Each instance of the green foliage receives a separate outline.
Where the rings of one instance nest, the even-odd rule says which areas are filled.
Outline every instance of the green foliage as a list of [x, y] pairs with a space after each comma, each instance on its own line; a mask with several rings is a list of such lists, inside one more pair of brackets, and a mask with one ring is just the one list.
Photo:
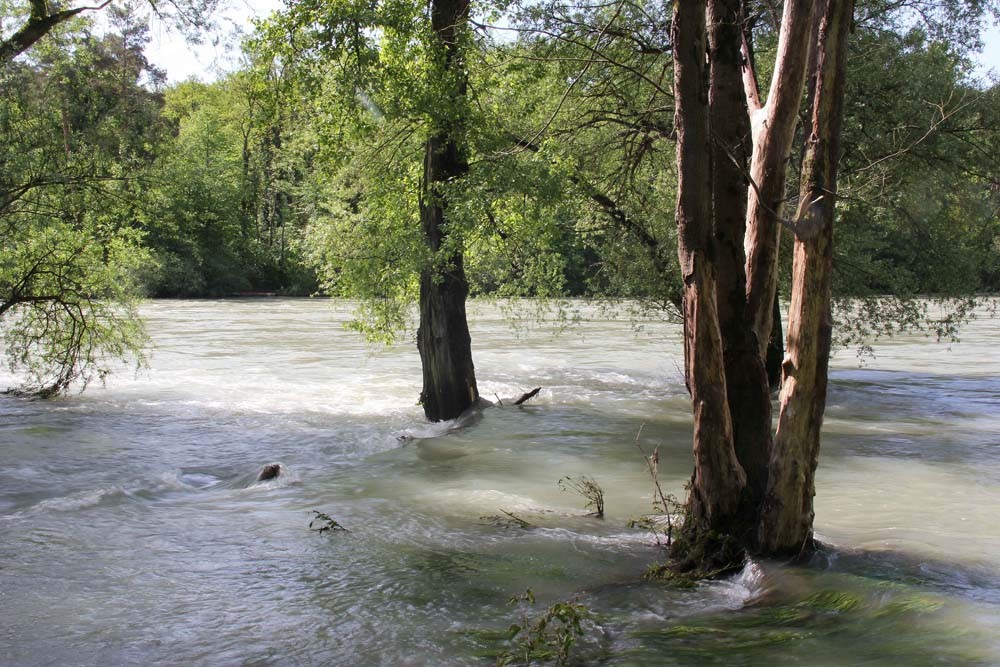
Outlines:
[[[117, 4], [106, 11], [107, 35], [80, 18], [61, 24], [3, 72], [0, 114], [0, 227], [9, 295], [25, 266], [48, 242], [84, 249], [71, 265], [94, 303], [119, 304], [113, 316], [130, 323], [139, 291], [156, 296], [219, 296], [244, 293], [322, 294], [359, 299], [357, 318], [349, 325], [374, 341], [391, 342], [410, 327], [419, 273], [462, 252], [473, 296], [532, 297], [559, 306], [565, 296], [599, 296], [609, 304], [676, 318], [679, 288], [675, 259], [672, 80], [669, 46], [670, 5], [580, 5], [558, 1], [483, 5], [476, 20], [503, 21], [518, 29], [514, 39], [479, 27], [458, 30], [460, 68], [446, 66], [444, 51], [430, 29], [428, 5], [404, 1], [305, 0], [261, 23], [244, 48], [245, 67], [213, 84], [187, 82], [164, 88], [165, 76], [144, 57], [149, 31], [137, 3]], [[976, 43], [980, 17], [996, 12], [997, 3], [954, 0], [912, 12], [877, 0], [858, 4], [843, 140], [835, 282], [839, 343], [866, 349], [877, 336], [916, 330], [950, 340], [971, 312], [975, 293], [1000, 291], [999, 87], [970, 81], [967, 54]], [[425, 141], [444, 132], [460, 143], [470, 169], [462, 178], [436, 185], [431, 195], [447, 208], [447, 243], [436, 256], [425, 248], [418, 218]], [[758, 75], [767, 78], [775, 50], [775, 30], [765, 9], [753, 14]], [[7, 307], [1, 327], [26, 320], [28, 300]], [[117, 359], [141, 337], [130, 335], [107, 347]], [[25, 16], [10, 2], [4, 12], [17, 22]], [[180, 6], [199, 11], [212, 3], [184, 1]]]
[[586, 633], [585, 625], [593, 617], [588, 609], [576, 600], [556, 603], [534, 618], [529, 617], [529, 610], [536, 602], [534, 594], [529, 588], [525, 593], [516, 595], [510, 599], [509, 604], [522, 607], [522, 618], [508, 628], [506, 639], [511, 647], [498, 655], [495, 664], [499, 667], [545, 663], [568, 665], [574, 646]]
[[182, 83], [166, 91], [162, 117], [170, 123], [174, 136], [160, 148], [151, 178], [157, 184], [147, 192], [144, 225], [149, 231], [148, 244], [154, 248], [160, 270], [148, 276], [149, 290], [157, 296], [214, 296], [250, 292], [310, 293], [315, 287], [315, 278], [305, 266], [300, 250], [303, 218], [293, 205], [302, 178], [300, 172], [302, 158], [294, 129], [283, 105], [288, 85], [272, 68], [258, 62], [255, 66], [211, 85], [194, 82]]
[[854, 48], [880, 57], [854, 59], [849, 73], [838, 216], [835, 282], [838, 342], [865, 351], [874, 339], [907, 331], [927, 332], [941, 339], [954, 339], [960, 326], [972, 313], [974, 293], [1000, 290], [997, 280], [1000, 199], [994, 183], [1000, 166], [998, 87], [982, 90], [968, 81], [969, 63], [957, 54], [963, 45], [929, 39], [924, 29], [904, 31], [860, 30], [854, 39]]
[[161, 150], [151, 178], [158, 184], [147, 193], [146, 227], [149, 231], [149, 241], [159, 261], [160, 271], [150, 279], [149, 290], [156, 296], [215, 296], [252, 289], [243, 271], [238, 243], [242, 235], [239, 140], [231, 110], [231, 102], [222, 86], [186, 83], [167, 91], [163, 114], [176, 128], [177, 135]]
[[586, 476], [574, 477], [567, 476], [562, 478], [558, 481], [558, 485], [561, 491], [571, 490], [584, 497], [588, 501], [585, 505], [585, 509], [593, 508], [589, 515], [598, 518], [603, 518], [605, 509], [603, 489], [600, 486], [594, 479]]
[[142, 168], [146, 144], [158, 131], [156, 122], [144, 123], [155, 116], [155, 96], [135, 85], [148, 69], [141, 53], [143, 30], [114, 13], [112, 22], [120, 32], [118, 37], [92, 38], [84, 21], [63, 25], [45, 45], [35, 50], [33, 63], [9, 65], [0, 75], [3, 94], [0, 103], [0, 219], [0, 328], [9, 368], [22, 379], [21, 392], [49, 396], [66, 391], [77, 380], [83, 386], [94, 379], [103, 379], [117, 364], [141, 360], [146, 339], [136, 311], [139, 270], [150, 261], [135, 223], [135, 184], [131, 172]]
[[136, 269], [147, 258], [133, 236], [126, 233], [102, 237], [93, 230], [77, 229], [62, 223], [23, 228], [2, 240], [0, 253], [0, 322], [7, 362], [12, 371], [24, 376], [19, 392], [51, 397], [65, 391], [78, 379], [84, 388], [94, 377], [103, 380], [115, 365], [137, 359], [141, 362], [146, 338], [136, 311]]
[[316, 269], [322, 291], [329, 295], [361, 299], [359, 311], [350, 326], [372, 341], [391, 343], [400, 331], [410, 328], [410, 305], [417, 295], [419, 269], [427, 252], [422, 240], [417, 213], [416, 193], [400, 186], [403, 181], [417, 177], [415, 164], [399, 164], [383, 169], [377, 177], [353, 174], [346, 168], [326, 183], [316, 185], [314, 216], [305, 231], [303, 243], [305, 261]]

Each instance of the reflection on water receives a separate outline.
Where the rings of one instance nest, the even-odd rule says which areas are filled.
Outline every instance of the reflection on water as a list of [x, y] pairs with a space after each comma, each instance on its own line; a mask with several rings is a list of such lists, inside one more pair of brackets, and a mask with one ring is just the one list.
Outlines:
[[[490, 408], [464, 426], [423, 424], [418, 405], [419, 363], [414, 345], [372, 351], [340, 325], [349, 318], [349, 305], [307, 300], [156, 302], [145, 307], [156, 346], [148, 372], [118, 375], [108, 387], [47, 403], [0, 397], [0, 578], [0, 663], [18, 665], [194, 664], [313, 665], [476, 665], [498, 649], [497, 633], [514, 620], [507, 598], [530, 587], [543, 605], [575, 596], [593, 609], [598, 631], [587, 645], [587, 661], [613, 665], [718, 664], [997, 664], [1000, 657], [1000, 363], [993, 351], [1000, 337], [994, 320], [980, 319], [951, 348], [912, 338], [891, 343], [860, 370], [851, 354], [836, 357], [818, 486], [816, 527], [827, 548], [805, 567], [756, 562], [736, 578], [681, 590], [643, 581], [642, 573], [660, 554], [649, 535], [626, 527], [629, 518], [649, 511], [651, 489], [633, 437], [648, 451], [659, 444], [667, 490], [680, 495], [691, 467], [689, 411], [679, 369], [677, 328], [649, 321], [638, 335], [626, 322], [585, 310], [582, 324], [557, 338], [543, 326], [515, 340], [499, 309], [479, 303], [472, 308], [474, 349], [482, 393], [507, 399], [540, 384], [544, 392], [524, 408]], [[584, 516], [583, 500], [555, 484], [564, 475], [594, 476], [606, 490], [605, 520]], [[322, 535], [307, 529], [313, 510], [325, 511], [350, 530]], [[484, 519], [504, 509], [528, 520], [532, 528], [502, 527]], [[276, 461], [284, 467], [277, 479], [257, 482], [261, 467]]]

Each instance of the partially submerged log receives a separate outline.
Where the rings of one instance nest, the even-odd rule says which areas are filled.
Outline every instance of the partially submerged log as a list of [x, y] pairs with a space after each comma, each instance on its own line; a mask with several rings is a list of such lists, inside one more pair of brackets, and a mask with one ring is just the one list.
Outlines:
[[518, 400], [514, 402], [514, 405], [519, 406], [536, 396], [540, 391], [542, 387], [537, 387], [522, 395]]
[[278, 463], [273, 463], [264, 466], [261, 470], [257, 477], [258, 482], [271, 480], [276, 478], [282, 473], [282, 466]]

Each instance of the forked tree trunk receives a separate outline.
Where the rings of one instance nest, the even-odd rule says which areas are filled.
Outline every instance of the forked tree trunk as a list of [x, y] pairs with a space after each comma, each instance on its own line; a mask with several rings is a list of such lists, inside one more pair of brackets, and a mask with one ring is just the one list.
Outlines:
[[726, 533], [739, 507], [746, 482], [744, 472], [735, 455], [727, 395], [721, 333], [718, 322], [711, 210], [711, 171], [706, 43], [705, 0], [679, 0], [675, 7], [672, 29], [675, 107], [677, 134], [678, 196], [676, 210], [678, 233], [678, 252], [684, 288], [684, 314], [685, 374], [693, 402], [695, 467], [690, 490], [684, 540], [679, 544], [690, 544], [716, 532]]
[[832, 267], [832, 248], [837, 169], [846, 72], [846, 42], [853, 15], [853, 0], [829, 0], [820, 30], [816, 80], [811, 117], [811, 131], [802, 168], [799, 209], [796, 218], [793, 278], [786, 358], [784, 363], [778, 427], [772, 451], [768, 491], [761, 513], [759, 532], [761, 550], [770, 555], [794, 554], [812, 546], [814, 480], [820, 445], [820, 432], [825, 408], [832, 325], [830, 298]]
[[[468, 164], [461, 143], [461, 122], [450, 118], [438, 121], [436, 131], [426, 143], [420, 206], [420, 217], [425, 240], [434, 259], [420, 274], [420, 321], [417, 340], [422, 365], [423, 383], [421, 398], [426, 417], [432, 421], [453, 419], [475, 403], [479, 398], [471, 352], [471, 342], [465, 308], [468, 291], [461, 246], [448, 236], [447, 205], [440, 186], [468, 173]], [[459, 40], [468, 20], [469, 0], [433, 0], [431, 11], [432, 31], [442, 47], [441, 75], [443, 81], [450, 82], [454, 99], [447, 103], [462, 105], [467, 87]]]
[[710, 69], [709, 99], [712, 140], [712, 197], [718, 283], [718, 312], [724, 349], [725, 381], [736, 456], [746, 475], [747, 491], [742, 514], [753, 531], [756, 509], [766, 490], [768, 461], [771, 439], [771, 405], [766, 371], [754, 336], [746, 316], [746, 289], [744, 240], [748, 190], [747, 169], [751, 148], [750, 127], [741, 74], [742, 56], [740, 47], [742, 21], [741, 0], [709, 0], [707, 13]]
[[809, 59], [810, 35], [814, 14], [814, 0], [787, 0], [784, 6], [775, 67], [766, 102], [762, 104], [753, 72], [746, 70], [744, 80], [752, 127], [753, 147], [750, 174], [753, 184], [749, 193], [746, 235], [747, 314], [757, 338], [761, 357], [765, 359], [772, 326], [773, 303], [776, 297], [779, 224], [786, 183], [786, 170], [795, 131]]

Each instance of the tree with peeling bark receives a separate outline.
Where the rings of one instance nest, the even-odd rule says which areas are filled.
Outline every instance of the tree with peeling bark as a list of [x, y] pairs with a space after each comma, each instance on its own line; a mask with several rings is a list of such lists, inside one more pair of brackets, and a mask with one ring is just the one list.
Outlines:
[[793, 228], [795, 238], [792, 295], [789, 317], [788, 347], [784, 363], [778, 425], [771, 454], [767, 493], [761, 513], [757, 547], [765, 553], [789, 554], [812, 549], [814, 481], [820, 446], [820, 433], [825, 408], [832, 329], [831, 300], [833, 233], [837, 187], [837, 172], [846, 75], [847, 43], [853, 12], [853, 0], [828, 0], [820, 26], [807, 148], [802, 167], [799, 205]]
[[[738, 530], [733, 524], [746, 483], [746, 476], [735, 455], [731, 414], [729, 408], [718, 310], [716, 264], [713, 260], [712, 211], [712, 174], [706, 32], [706, 6], [704, 0], [686, 0], [677, 3], [672, 26], [678, 179], [676, 219], [678, 230], [678, 254], [684, 287], [683, 298], [685, 374], [694, 409], [694, 447], [695, 469], [691, 482], [686, 519], [688, 543], [700, 542], [712, 535], [730, 535]], [[712, 545], [711, 550], [726, 549], [721, 545]]]
[[[743, 59], [737, 52], [742, 20], [739, 1], [677, 2], [673, 26], [675, 112], [678, 131], [678, 249], [684, 283], [686, 377], [693, 400], [695, 466], [682, 536], [673, 547], [674, 569], [710, 574], [738, 566], [749, 553], [786, 557], [812, 547], [812, 497], [825, 399], [831, 327], [830, 304], [832, 234], [846, 65], [846, 40], [853, 12], [853, 0], [818, 3], [785, 2], [776, 63], [767, 101], [761, 101], [745, 45]], [[796, 238], [792, 300], [778, 430], [772, 440], [765, 357], [774, 306], [778, 224], [791, 226]], [[794, 222], [781, 220], [786, 170], [806, 77], [811, 74], [809, 142], [802, 167], [800, 203]], [[745, 102], [740, 102], [737, 79], [742, 73]], [[753, 152], [747, 160], [747, 117]]]

